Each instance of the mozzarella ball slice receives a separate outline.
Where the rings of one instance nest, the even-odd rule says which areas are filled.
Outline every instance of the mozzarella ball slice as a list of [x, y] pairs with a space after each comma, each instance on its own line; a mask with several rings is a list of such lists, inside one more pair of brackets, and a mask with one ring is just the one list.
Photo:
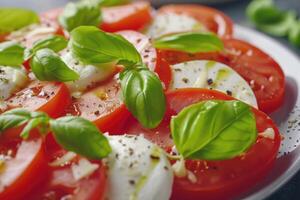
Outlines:
[[10, 40], [15, 41], [29, 48], [30, 47], [37, 41], [41, 39], [43, 39], [56, 34], [57, 30], [56, 28], [52, 27], [42, 24], [33, 24], [28, 26], [27, 26], [19, 30], [15, 31], [11, 33], [7, 36], [7, 40]]
[[107, 199], [114, 200], [127, 200], [131, 199], [140, 200], [168, 200], [171, 196], [173, 180], [173, 174], [171, 166], [164, 151], [156, 145], [147, 140], [142, 136], [134, 136], [125, 135], [121, 136], [108, 136], [109, 141], [112, 148], [112, 152], [108, 158], [108, 184]]
[[253, 106], [257, 108], [257, 103], [256, 98], [251, 88], [247, 82], [236, 72], [231, 68], [223, 64], [214, 61], [202, 60], [193, 61], [181, 63], [171, 66], [173, 77], [172, 84], [170, 85], [170, 89], [185, 88], [205, 88], [217, 90], [232, 96]]
[[16, 67], [4, 66], [0, 66], [0, 100], [4, 100], [10, 97], [13, 93], [26, 86], [28, 79], [27, 74], [24, 68], [22, 67]]
[[98, 83], [104, 81], [114, 74], [116, 67], [114, 63], [102, 64], [98, 66], [90, 65], [85, 65], [81, 63], [75, 59], [70, 51], [66, 51], [64, 52], [63, 52], [61, 57], [64, 62], [65, 62], [67, 66], [76, 72], [80, 75], [80, 77], [77, 81], [68, 82], [67, 85], [72, 93], [82, 92], [93, 86]]
[[199, 31], [205, 31], [205, 29], [203, 25], [193, 18], [186, 15], [173, 13], [162, 13], [157, 15], [156, 15], [152, 23], [149, 27], [146, 32], [146, 36], [147, 35], [152, 38], [157, 38], [167, 34], [174, 33], [182, 32]]

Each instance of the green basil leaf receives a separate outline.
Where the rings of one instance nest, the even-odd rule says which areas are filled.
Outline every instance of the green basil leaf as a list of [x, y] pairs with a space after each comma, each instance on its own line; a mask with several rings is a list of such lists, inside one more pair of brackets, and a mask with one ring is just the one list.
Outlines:
[[38, 126], [47, 126], [49, 119], [49, 118], [45, 113], [39, 112], [32, 112], [21, 108], [17, 108], [5, 112], [0, 115], [0, 131], [1, 133], [7, 129], [17, 127], [27, 123], [20, 135], [22, 137], [25, 139], [29, 136], [29, 132], [34, 128]]
[[39, 128], [40, 132], [40, 133], [45, 134], [43, 133], [47, 132], [47, 129], [50, 118], [44, 113], [40, 112], [31, 112], [31, 114], [30, 118], [31, 118], [23, 129], [20, 135], [23, 139], [27, 139], [29, 136], [31, 130], [35, 128]]
[[86, 0], [84, 1], [80, 1], [75, 3], [73, 2], [68, 3], [65, 8], [63, 12], [59, 17], [59, 21], [62, 26], [67, 30], [70, 31], [77, 27], [84, 25], [98, 26], [99, 25], [101, 20], [101, 16], [100, 9], [97, 3], [93, 1]]
[[122, 5], [130, 2], [130, 0], [95, 0], [98, 2], [99, 6], [108, 6], [106, 7], [110, 6], [113, 6]]
[[279, 10], [274, 4], [272, 0], [255, 0], [251, 2], [247, 8], [247, 12], [246, 12], [248, 17], [255, 26], [259, 29], [269, 34], [276, 36], [285, 36], [288, 34], [289, 30], [293, 25], [295, 21], [297, 15], [293, 12], [287, 12]]
[[125, 104], [129, 110], [138, 120], [144, 127], [149, 128], [154, 128], [159, 125], [163, 118], [165, 113], [166, 107], [165, 98], [161, 82], [155, 74], [144, 67], [139, 67], [128, 69], [122, 72], [120, 76], [121, 82], [121, 86], [124, 100]]
[[262, 24], [258, 23], [256, 25], [257, 28], [271, 35], [276, 36], [284, 36], [288, 35], [289, 31], [295, 22], [296, 18], [296, 14], [292, 12], [287, 12], [283, 14], [283, 19], [275, 23]]
[[75, 29], [71, 32], [71, 37], [70, 44], [71, 50], [76, 59], [77, 59], [85, 64], [93, 64], [95, 65], [103, 63], [107, 63], [116, 61], [125, 60], [132, 63], [138, 63], [142, 60], [140, 55], [133, 45], [121, 36], [119, 35], [104, 32], [95, 27], [89, 26], [82, 26]]
[[85, 119], [78, 117], [70, 116], [66, 116], [68, 117], [64, 117], [54, 120], [50, 120], [50, 126], [56, 140], [61, 146], [67, 150], [72, 151], [79, 154], [92, 159], [100, 159], [105, 157], [111, 152], [111, 148], [107, 139], [101, 133], [93, 123]]
[[31, 60], [31, 69], [32, 71], [39, 80], [46, 81], [57, 81], [64, 82], [78, 80], [79, 76], [76, 72], [69, 68], [62, 60], [53, 50], [49, 49], [42, 49], [37, 51]]
[[186, 32], [188, 33], [180, 33], [169, 35], [163, 36], [155, 40], [154, 41], [154, 46], [159, 49], [176, 50], [190, 53], [205, 52], [221, 51], [223, 49], [223, 45], [222, 40], [215, 35], [216, 34], [208, 33]]
[[6, 41], [8, 42], [4, 42], [0, 43], [0, 65], [15, 66], [19, 66], [23, 63], [24, 59], [23, 60], [24, 54], [24, 47], [23, 47], [19, 44], [17, 42], [11, 41]]
[[17, 109], [10, 110], [1, 114], [0, 117], [0, 133], [4, 133], [2, 132], [10, 128], [17, 127], [26, 123], [30, 118], [30, 112], [24, 109], [17, 108]]
[[195, 104], [185, 108], [176, 116], [171, 119], [171, 133], [178, 152], [186, 158], [191, 159], [220, 160], [229, 159], [240, 155], [248, 149], [255, 141], [257, 136], [256, 123], [255, 117], [249, 105], [239, 101], [213, 101], [206, 101]]
[[300, 21], [296, 22], [290, 29], [289, 35], [288, 35], [289, 37], [289, 41], [294, 45], [298, 47], [300, 47]]
[[0, 8], [0, 33], [9, 33], [16, 30], [20, 29], [34, 23], [39, 23], [39, 16], [34, 12], [30, 10], [18, 8]]
[[26, 60], [33, 56], [37, 51], [41, 49], [46, 48], [53, 50], [54, 52], [58, 52], [66, 48], [68, 43], [68, 42], [63, 36], [53, 35], [54, 36], [50, 36], [44, 39], [39, 40], [33, 44], [34, 45], [30, 48], [25, 50], [25, 60]]

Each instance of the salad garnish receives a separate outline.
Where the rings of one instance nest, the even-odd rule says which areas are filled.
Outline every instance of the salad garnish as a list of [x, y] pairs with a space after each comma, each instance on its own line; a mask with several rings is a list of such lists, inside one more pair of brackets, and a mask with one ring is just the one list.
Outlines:
[[17, 30], [32, 24], [39, 23], [39, 16], [33, 11], [25, 9], [19, 8], [0, 8], [0, 20], [1, 18], [0, 25], [0, 33], [9, 33], [13, 31]]
[[79, 117], [71, 116], [67, 116], [56, 119], [52, 119], [46, 114], [42, 112], [32, 112], [25, 109], [17, 108], [16, 109], [10, 110], [0, 115], [0, 133], [2, 133], [9, 128], [18, 127], [22, 125], [26, 125], [25, 126], [20, 134], [23, 139], [27, 139], [29, 137], [29, 133], [33, 128], [38, 128], [39, 132], [44, 135], [51, 130], [57, 142], [65, 149], [76, 153], [84, 156], [91, 159], [100, 159], [107, 156], [110, 153], [111, 149], [108, 142], [106, 138], [97, 128], [93, 123], [83, 118]]
[[248, 17], [253, 24], [259, 29], [269, 34], [276, 36], [283, 37], [287, 36], [290, 42], [296, 46], [300, 46], [300, 22], [295, 12], [293, 11], [285, 11], [281, 10], [275, 5], [273, 0], [253, 0], [249, 5], [247, 9], [247, 13]]
[[160, 49], [175, 50], [182, 51], [190, 53], [205, 52], [210, 52], [219, 51], [223, 50], [223, 44], [221, 39], [216, 35], [212, 33], [206, 32], [207, 33], [193, 32], [188, 32], [184, 33], [181, 33], [166, 35], [159, 38], [155, 39], [153, 43], [154, 47]]
[[239, 101], [226, 101], [210, 100], [191, 105], [183, 109], [177, 116], [173, 117], [170, 124], [172, 136], [177, 150], [184, 158], [206, 160], [220, 160], [229, 159], [240, 155], [248, 149], [256, 140], [257, 134], [255, 117], [249, 105]]
[[125, 39], [121, 36], [116, 34], [104, 32], [95, 27], [91, 26], [82, 26], [75, 29], [71, 32], [70, 47], [72, 52], [76, 59], [80, 61], [85, 64], [95, 64], [95, 65], [103, 63], [116, 62], [124, 60], [133, 64], [140, 63], [142, 59], [139, 53], [132, 44]]
[[0, 43], [0, 65], [11, 66], [16, 67], [20, 66], [23, 62], [24, 49], [26, 49], [15, 41], [7, 41], [5, 42]]
[[66, 48], [68, 44], [68, 42], [63, 36], [57, 35], [53, 35], [42, 39], [41, 39], [35, 42], [31, 48], [29, 48], [25, 49], [24, 55], [24, 59], [27, 60], [31, 58], [37, 51], [41, 49], [46, 48], [53, 50], [54, 52], [58, 52]]
[[84, 0], [77, 2], [71, 2], [67, 4], [62, 13], [59, 17], [59, 22], [63, 28], [64, 27], [67, 31], [71, 31], [75, 28], [83, 25], [98, 26], [101, 20], [101, 14], [100, 9], [97, 2], [96, 1], [88, 0], [82, 1]]
[[37, 51], [31, 60], [31, 69], [34, 74], [39, 80], [46, 81], [56, 81], [65, 82], [77, 80], [79, 78], [79, 74], [69, 68], [62, 60], [53, 50], [45, 48]]
[[163, 93], [163, 88], [159, 78], [144, 65], [142, 64], [128, 69], [126, 69], [122, 72], [120, 76], [121, 82], [121, 86], [125, 105], [144, 127], [150, 128], [154, 128], [159, 125], [163, 118], [165, 113], [166, 108], [165, 104], [165, 97]]

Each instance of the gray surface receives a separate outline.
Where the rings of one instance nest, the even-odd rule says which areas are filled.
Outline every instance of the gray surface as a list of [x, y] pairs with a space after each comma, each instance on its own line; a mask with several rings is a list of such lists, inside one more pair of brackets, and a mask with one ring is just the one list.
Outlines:
[[[0, 0], [0, 7], [7, 6], [16, 6], [29, 8], [33, 9], [37, 11], [45, 11], [49, 9], [64, 5], [69, 1], [67, 0]], [[251, 27], [251, 26], [247, 21], [244, 13], [246, 5], [251, 1], [248, 0], [240, 0], [228, 4], [216, 5], [215, 7], [223, 11], [232, 18], [235, 22], [244, 26]], [[300, 199], [300, 171], [292, 180], [281, 189], [269, 198], [268, 200], [296, 200]], [[276, 0], [277, 5], [284, 9], [292, 9], [296, 11], [300, 15], [300, 0]], [[292, 49], [296, 54], [300, 55], [300, 49], [298, 49], [289, 44], [286, 40], [287, 39], [275, 38], [288, 48]], [[187, 3], [189, 1], [182, 0], [181, 2]], [[155, 1], [161, 3], [164, 1]], [[192, 1], [196, 3], [196, 0]]]

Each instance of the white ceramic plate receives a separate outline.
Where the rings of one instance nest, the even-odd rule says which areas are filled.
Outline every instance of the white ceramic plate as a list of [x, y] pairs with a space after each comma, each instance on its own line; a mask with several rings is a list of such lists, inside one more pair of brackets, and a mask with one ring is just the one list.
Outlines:
[[274, 40], [256, 31], [237, 25], [235, 27], [235, 37], [249, 42], [257, 46], [266, 52], [278, 62], [284, 71], [286, 76], [286, 92], [284, 104], [280, 109], [271, 115], [272, 119], [276, 122], [279, 127], [281, 133], [285, 138], [282, 142], [279, 154], [274, 167], [264, 181], [258, 184], [253, 190], [239, 198], [250, 200], [260, 200], [267, 197], [284, 184], [300, 169], [300, 90], [300, 61], [299, 57], [282, 45]]

